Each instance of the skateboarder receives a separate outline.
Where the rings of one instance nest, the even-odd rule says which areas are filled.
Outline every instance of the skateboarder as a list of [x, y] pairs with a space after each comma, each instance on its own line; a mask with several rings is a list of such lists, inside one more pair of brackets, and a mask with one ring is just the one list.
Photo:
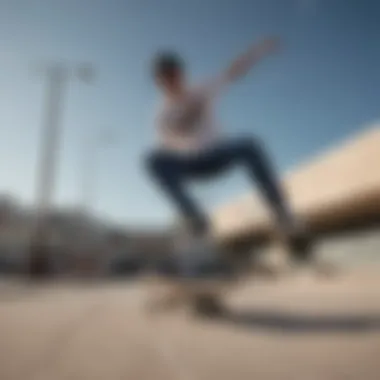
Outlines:
[[[211, 80], [198, 86], [190, 86], [186, 77], [186, 67], [181, 57], [174, 52], [161, 52], [155, 58], [153, 64], [153, 73], [155, 81], [162, 95], [162, 103], [156, 118], [159, 141], [158, 147], [148, 155], [146, 163], [151, 176], [174, 205], [186, 223], [187, 229], [186, 236], [181, 236], [182, 247], [180, 249], [182, 269], [187, 274], [198, 275], [202, 267], [202, 258], [210, 260], [210, 252], [216, 252], [210, 237], [210, 223], [207, 216], [189, 195], [186, 186], [188, 180], [210, 179], [234, 165], [244, 166], [253, 182], [258, 185], [275, 216], [280, 230], [287, 238], [290, 246], [296, 247], [303, 239], [302, 229], [293, 215], [279, 185], [263, 146], [259, 140], [253, 137], [223, 139], [218, 133], [218, 125], [215, 121], [212, 110], [215, 101], [231, 84], [244, 76], [257, 63], [278, 49], [278, 39], [270, 38], [255, 44]], [[217, 268], [217, 253], [211, 258]]]

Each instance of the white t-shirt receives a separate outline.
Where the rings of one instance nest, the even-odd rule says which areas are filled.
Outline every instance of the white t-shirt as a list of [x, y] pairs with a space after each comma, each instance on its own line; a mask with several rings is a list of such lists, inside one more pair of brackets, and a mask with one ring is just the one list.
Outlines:
[[156, 122], [158, 131], [159, 143], [161, 149], [183, 153], [194, 153], [206, 148], [215, 142], [218, 137], [218, 127], [214, 117], [213, 108], [214, 102], [217, 97], [228, 81], [223, 76], [200, 86], [188, 89], [182, 97], [178, 99], [164, 99], [156, 116]]

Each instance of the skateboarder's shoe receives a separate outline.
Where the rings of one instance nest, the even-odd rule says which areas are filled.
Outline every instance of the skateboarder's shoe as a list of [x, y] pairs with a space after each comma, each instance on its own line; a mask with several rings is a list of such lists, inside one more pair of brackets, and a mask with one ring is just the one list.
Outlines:
[[301, 223], [294, 224], [284, 231], [285, 244], [286, 244], [290, 252], [290, 255], [294, 263], [302, 264], [307, 263], [313, 260], [313, 248], [312, 239], [310, 234], [305, 225]]

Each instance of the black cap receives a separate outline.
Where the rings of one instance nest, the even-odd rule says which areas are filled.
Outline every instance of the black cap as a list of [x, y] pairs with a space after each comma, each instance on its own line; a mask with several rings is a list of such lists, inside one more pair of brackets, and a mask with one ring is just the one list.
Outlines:
[[169, 76], [175, 73], [182, 71], [184, 66], [181, 58], [176, 52], [164, 51], [166, 52], [161, 52], [156, 55], [153, 62], [153, 70], [154, 76]]

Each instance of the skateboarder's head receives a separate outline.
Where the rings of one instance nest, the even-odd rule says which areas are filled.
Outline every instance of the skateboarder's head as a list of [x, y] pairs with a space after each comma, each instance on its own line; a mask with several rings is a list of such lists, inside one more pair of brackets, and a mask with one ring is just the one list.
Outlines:
[[153, 62], [153, 70], [154, 78], [159, 87], [166, 93], [175, 94], [181, 91], [184, 83], [184, 65], [182, 60], [180, 56], [174, 52], [166, 51], [165, 52], [161, 52], [156, 55]]

